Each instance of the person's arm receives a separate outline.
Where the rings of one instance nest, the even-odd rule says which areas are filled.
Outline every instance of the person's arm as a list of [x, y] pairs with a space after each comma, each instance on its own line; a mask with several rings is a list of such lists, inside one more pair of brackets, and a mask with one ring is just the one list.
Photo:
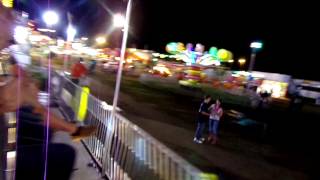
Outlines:
[[[71, 134], [77, 131], [76, 125], [67, 122], [62, 119], [51, 113], [47, 116], [47, 109], [42, 105], [38, 101], [38, 94], [39, 90], [37, 88], [30, 79], [23, 77], [16, 78], [15, 76], [11, 81], [6, 83], [5, 85], [0, 87], [0, 115], [1, 115], [7, 112], [13, 112], [23, 105], [30, 105], [34, 107], [34, 112], [42, 115], [43, 124], [46, 125], [49, 123], [49, 125], [52, 129], [65, 131]], [[46, 120], [49, 116], [49, 121]]]
[[67, 132], [71, 134], [75, 133], [77, 130], [77, 126], [74, 124], [66, 122], [65, 120], [59, 117], [52, 113], [51, 114], [50, 112], [48, 117], [48, 112], [46, 108], [42, 106], [37, 106], [33, 111], [34, 113], [38, 113], [42, 116], [44, 125], [47, 126], [49, 125], [49, 127], [55, 130], [63, 131]]
[[88, 71], [86, 67], [83, 65], [82, 64], [83, 76], [87, 75]]
[[223, 110], [222, 107], [219, 113], [219, 115], [221, 118], [223, 114]]
[[38, 98], [39, 89], [38, 89], [34, 83], [31, 83], [26, 89], [27, 94], [23, 94], [27, 97], [24, 97], [24, 101], [27, 101], [23, 103], [31, 104], [34, 108], [33, 112], [35, 113], [39, 113], [42, 117], [43, 123], [45, 126], [48, 126], [53, 129], [67, 132], [71, 134], [76, 132], [77, 128], [78, 127], [74, 124], [70, 123], [50, 112], [48, 117], [48, 111], [46, 107], [39, 103]]
[[71, 73], [70, 77], [73, 78], [74, 78], [74, 74], [75, 74], [77, 66], [76, 68], [76, 64], [73, 64], [70, 69]]
[[200, 108], [200, 112], [201, 114], [207, 116], [211, 116], [209, 115], [211, 114], [207, 113], [207, 109], [205, 109], [205, 106], [204, 108], [203, 103]]
[[3, 114], [7, 112], [14, 112], [20, 105], [23, 99], [19, 98], [18, 90], [19, 86], [18, 87], [18, 82], [17, 78], [10, 79], [6, 78], [6, 79], [0, 87], [0, 114]]
[[208, 116], [210, 116], [210, 114], [206, 112], [202, 111], [201, 110], [201, 114]]

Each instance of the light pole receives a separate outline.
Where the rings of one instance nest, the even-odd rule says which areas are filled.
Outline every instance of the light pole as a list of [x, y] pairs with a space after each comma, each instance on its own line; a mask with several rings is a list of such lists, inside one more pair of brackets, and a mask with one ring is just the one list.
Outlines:
[[66, 30], [67, 34], [67, 41], [69, 42], [73, 42], [74, 39], [76, 34], [77, 34], [77, 31], [70, 23], [67, 28], [67, 32]]
[[250, 89], [251, 85], [252, 77], [251, 73], [254, 67], [256, 55], [257, 52], [262, 49], [263, 45], [263, 43], [258, 41], [254, 42], [253, 41], [250, 45], [251, 51], [250, 62], [248, 71], [250, 74], [249, 78], [247, 82], [247, 89]]
[[[58, 23], [59, 21], [59, 17], [57, 13], [53, 11], [49, 10], [45, 12], [42, 17], [48, 28]], [[46, 119], [47, 122], [45, 123], [49, 124], [50, 118], [49, 119], [50, 109], [50, 100], [51, 96], [50, 94], [51, 74], [51, 52], [49, 52], [48, 59], [48, 97], [48, 102], [47, 113], [48, 115]], [[47, 144], [46, 142], [45, 153], [45, 164], [47, 164], [48, 158], [48, 143]], [[49, 126], [47, 126], [46, 131], [46, 139], [47, 143], [49, 140]], [[47, 166], [45, 166], [44, 171], [44, 177], [46, 176], [47, 172]]]
[[49, 10], [45, 12], [44, 13], [42, 17], [48, 28], [49, 27], [50, 27], [58, 23], [59, 21], [59, 17], [57, 13], [51, 10]]
[[[58, 14], [54, 11], [50, 10], [48, 10], [43, 13], [42, 18], [45, 23], [48, 30], [47, 32], [49, 32], [48, 35], [50, 38], [51, 36], [51, 34], [49, 33], [53, 33], [56, 31], [51, 31], [48, 29], [55, 25], [59, 22], [59, 18]], [[48, 64], [50, 67], [50, 52], [49, 55], [49, 60]]]
[[264, 43], [260, 42], [256, 41], [258, 42], [252, 42], [250, 45], [251, 51], [250, 62], [248, 71], [251, 72], [253, 70], [255, 62], [256, 54], [261, 48], [262, 50], [263, 44]]
[[[73, 42], [75, 37], [77, 33], [77, 31], [72, 25], [70, 21], [69, 23], [66, 31], [67, 37], [67, 39], [65, 49], [70, 50], [71, 50], [72, 42]], [[64, 64], [63, 69], [64, 73], [67, 72], [67, 61], [69, 61], [70, 60], [69, 55], [65, 54], [64, 57]]]
[[118, 13], [119, 14], [115, 14], [113, 17], [113, 26], [119, 28], [123, 28], [125, 26], [126, 22], [126, 20], [124, 16]]
[[56, 25], [59, 21], [59, 17], [57, 13], [56, 12], [51, 10], [48, 10], [43, 13], [42, 18], [45, 23], [48, 30], [47, 30], [49, 37], [51, 37], [51, 33], [54, 33], [55, 31], [49, 29], [53, 26]]
[[[113, 133], [113, 131], [116, 131], [115, 126], [116, 121], [117, 121], [115, 117], [118, 101], [120, 87], [122, 74], [123, 65], [125, 58], [125, 54], [129, 28], [130, 16], [132, 4], [132, 0], [129, 0], [127, 6], [125, 19], [124, 23], [122, 23], [124, 28], [122, 42], [121, 46], [120, 59], [118, 71], [117, 73], [116, 84], [113, 101], [113, 105], [111, 115], [111, 119], [109, 119], [109, 123], [111, 124], [107, 127], [109, 127], [107, 131], [107, 137], [105, 140], [105, 144], [107, 144], [107, 149], [104, 153], [103, 158], [106, 159], [110, 153], [111, 150], [110, 145], [111, 140], [111, 136]], [[123, 22], [119, 17], [114, 17], [114, 26], [118, 26], [118, 23], [115, 23], [115, 19], [119, 19]], [[104, 164], [102, 168], [103, 172], [105, 172], [106, 168], [106, 164]]]
[[121, 81], [122, 74], [123, 64], [125, 61], [125, 54], [128, 36], [129, 27], [131, 8], [132, 4], [132, 0], [129, 0], [127, 5], [126, 16], [124, 17], [118, 14], [115, 15], [113, 20], [114, 26], [120, 28], [124, 27], [122, 42], [120, 55], [120, 59], [119, 66], [117, 74], [116, 85], [115, 89], [113, 102], [112, 117], [114, 117], [116, 110], [118, 102], [119, 93]]

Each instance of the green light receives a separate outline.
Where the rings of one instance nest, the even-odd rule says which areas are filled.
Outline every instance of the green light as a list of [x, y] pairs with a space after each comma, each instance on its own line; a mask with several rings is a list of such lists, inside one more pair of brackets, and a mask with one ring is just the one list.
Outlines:
[[256, 49], [261, 49], [263, 47], [263, 43], [261, 42], [252, 42], [250, 45], [251, 48]]
[[209, 51], [209, 54], [215, 57], [217, 57], [218, 51], [219, 50], [215, 47], [211, 47]]

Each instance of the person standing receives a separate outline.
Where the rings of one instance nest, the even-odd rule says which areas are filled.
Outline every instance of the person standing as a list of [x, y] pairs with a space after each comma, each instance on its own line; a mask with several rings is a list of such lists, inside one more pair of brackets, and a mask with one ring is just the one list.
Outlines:
[[78, 84], [79, 84], [80, 79], [85, 76], [87, 72], [87, 68], [81, 63], [83, 63], [83, 59], [81, 58], [80, 57], [79, 61], [78, 61], [72, 66], [71, 71], [71, 79], [73, 83]]
[[89, 67], [89, 74], [94, 74], [94, 73], [96, 66], [97, 63], [96, 60], [91, 60]]
[[199, 111], [197, 122], [197, 128], [195, 133], [194, 142], [200, 144], [202, 144], [203, 143], [205, 139], [203, 138], [202, 137], [203, 131], [207, 122], [209, 118], [209, 104], [211, 100], [211, 97], [208, 95], [207, 94], [204, 98], [204, 100], [201, 104], [198, 113]]
[[209, 108], [210, 112], [209, 123], [209, 133], [208, 142], [210, 142], [212, 144], [216, 144], [218, 140], [218, 129], [220, 120], [223, 114], [223, 110], [221, 106], [221, 102], [218, 98], [215, 103], [216, 104], [212, 104]]

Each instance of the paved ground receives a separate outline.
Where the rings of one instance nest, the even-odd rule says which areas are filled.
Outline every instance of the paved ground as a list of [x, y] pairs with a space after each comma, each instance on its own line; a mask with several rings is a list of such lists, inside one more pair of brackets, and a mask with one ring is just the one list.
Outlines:
[[[244, 137], [237, 131], [230, 129], [226, 130], [222, 127], [221, 143], [217, 146], [205, 145], [199, 145], [192, 142], [195, 125], [194, 121], [196, 108], [193, 109], [188, 106], [199, 106], [193, 100], [173, 99], [170, 94], [159, 94], [159, 92], [154, 92], [151, 99], [146, 95], [146, 100], [131, 93], [124, 88], [120, 94], [120, 101], [119, 105], [126, 117], [144, 129], [152, 135], [167, 145], [190, 162], [205, 171], [221, 173], [224, 179], [306, 179], [310, 179], [310, 169], [306, 166], [308, 159], [303, 154], [295, 152], [302, 147], [288, 148], [286, 144], [284, 149], [280, 147], [283, 141], [279, 141], [280, 145], [276, 147], [273, 143], [269, 143]], [[112, 102], [114, 87], [107, 83], [101, 82], [95, 78], [91, 82], [92, 92], [99, 98], [104, 100], [109, 103]], [[167, 98], [168, 104], [159, 106], [159, 98]], [[288, 127], [288, 133], [291, 133]], [[139, 91], [144, 91], [140, 88]], [[150, 93], [146, 91], [145, 94]]]
[[[63, 132], [56, 132], [53, 138], [53, 142], [64, 143], [73, 146], [75, 149], [77, 154], [76, 163], [75, 161], [74, 171], [71, 180], [102, 180], [100, 173], [94, 168], [87, 165], [92, 162], [91, 158], [81, 142], [73, 142], [68, 134]], [[56, 109], [53, 109], [53, 112], [58, 115], [61, 116], [60, 112]]]

